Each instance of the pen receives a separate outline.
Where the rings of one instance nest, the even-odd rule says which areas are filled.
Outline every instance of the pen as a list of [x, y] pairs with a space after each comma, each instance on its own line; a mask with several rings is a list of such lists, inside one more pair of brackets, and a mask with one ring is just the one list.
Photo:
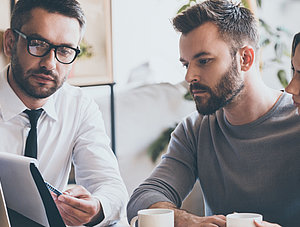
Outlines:
[[62, 192], [61, 192], [49, 183], [45, 181], [45, 183], [49, 190], [53, 192], [58, 196], [62, 194]]

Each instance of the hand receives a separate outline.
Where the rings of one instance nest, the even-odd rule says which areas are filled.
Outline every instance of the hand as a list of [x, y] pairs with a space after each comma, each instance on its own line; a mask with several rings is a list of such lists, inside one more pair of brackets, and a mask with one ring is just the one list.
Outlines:
[[226, 225], [226, 217], [223, 215], [217, 215], [204, 217], [200, 217], [193, 215], [195, 218], [190, 219], [190, 217], [188, 218], [189, 220], [186, 220], [185, 223], [186, 224], [182, 223], [184, 225], [177, 225], [175, 226], [180, 226], [199, 227], [225, 227]]
[[174, 210], [175, 226], [176, 227], [187, 227], [185, 226], [192, 227], [225, 227], [226, 225], [226, 217], [223, 215], [217, 215], [204, 217], [200, 217], [189, 213], [184, 210], [179, 209], [178, 210], [174, 204], [167, 202], [159, 202], [150, 206], [149, 208], [165, 208], [172, 209]]
[[104, 218], [102, 208], [99, 200], [94, 197], [82, 186], [77, 185], [72, 188], [65, 191], [62, 195], [58, 196], [51, 192], [51, 194], [62, 217], [66, 225], [77, 226], [96, 221], [100, 221]]
[[280, 225], [272, 223], [269, 223], [265, 221], [263, 221], [260, 223], [257, 222], [257, 221], [253, 221], [255, 222], [255, 226], [258, 227], [282, 227]]

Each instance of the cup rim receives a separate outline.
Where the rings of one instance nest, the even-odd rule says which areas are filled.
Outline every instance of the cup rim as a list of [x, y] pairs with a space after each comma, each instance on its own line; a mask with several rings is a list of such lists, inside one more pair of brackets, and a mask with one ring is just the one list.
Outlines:
[[258, 213], [245, 213], [241, 212], [243, 213], [234, 213], [226, 215], [226, 218], [237, 219], [241, 219], [239, 218], [246, 219], [261, 218], [262, 218], [262, 215]]
[[148, 209], [143, 209], [138, 211], [138, 216], [139, 214], [144, 215], [162, 215], [174, 213], [175, 212], [171, 209], [163, 208], [150, 208]]

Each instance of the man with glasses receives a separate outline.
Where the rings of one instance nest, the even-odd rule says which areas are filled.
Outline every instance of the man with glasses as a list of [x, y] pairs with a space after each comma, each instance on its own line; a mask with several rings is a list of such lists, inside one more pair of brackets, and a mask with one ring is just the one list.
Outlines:
[[[45, 179], [60, 190], [64, 190], [67, 184], [72, 161], [74, 165], [77, 186], [67, 190], [61, 196], [52, 195], [66, 225], [76, 226], [84, 224], [106, 226], [111, 224], [118, 220], [122, 214], [127, 200], [127, 192], [119, 172], [117, 161], [109, 146], [109, 140], [105, 132], [104, 125], [99, 109], [93, 100], [83, 95], [81, 89], [70, 86], [65, 81], [71, 69], [72, 64], [80, 52], [79, 45], [84, 32], [85, 22], [85, 17], [79, 3], [75, 0], [19, 0], [16, 4], [12, 15], [10, 29], [5, 30], [4, 39], [4, 53], [11, 58], [10, 64], [4, 68], [0, 76], [0, 136], [1, 140], [0, 151], [37, 158], [40, 171]], [[34, 111], [38, 112], [38, 116], [33, 118], [30, 114]], [[35, 138], [33, 145], [28, 142], [31, 137]]]

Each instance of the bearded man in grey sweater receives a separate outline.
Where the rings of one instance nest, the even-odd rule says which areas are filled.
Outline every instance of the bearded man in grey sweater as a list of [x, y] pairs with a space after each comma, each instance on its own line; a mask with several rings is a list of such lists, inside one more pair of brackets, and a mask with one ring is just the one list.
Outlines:
[[[300, 226], [300, 140], [300, 120], [290, 95], [281, 91], [269, 88], [263, 82], [259, 73], [258, 55], [259, 41], [256, 20], [248, 9], [225, 0], [208, 0], [203, 3], [194, 5], [173, 19], [174, 28], [181, 33], [180, 44], [180, 60], [187, 70], [185, 79], [190, 85], [190, 91], [195, 101], [198, 111], [185, 118], [173, 132], [167, 153], [152, 174], [134, 191], [127, 208], [129, 222], [138, 210], [148, 208], [169, 208], [175, 210], [175, 227], [204, 226], [226, 226], [225, 215], [235, 212], [253, 212], [262, 214], [265, 221], [261, 223], [255, 223], [256, 226]], [[205, 201], [205, 217], [196, 216], [180, 209], [182, 202], [192, 189], [197, 179], [200, 183]]]

